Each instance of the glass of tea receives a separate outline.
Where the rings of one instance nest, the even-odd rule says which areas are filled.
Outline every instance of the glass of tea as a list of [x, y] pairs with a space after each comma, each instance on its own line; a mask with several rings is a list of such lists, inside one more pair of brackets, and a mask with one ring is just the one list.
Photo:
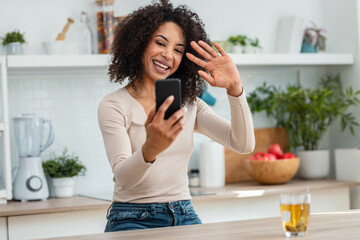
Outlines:
[[305, 193], [288, 193], [280, 195], [280, 204], [282, 223], [283, 228], [285, 232], [286, 237], [300, 236], [304, 235], [307, 229], [309, 219], [310, 211], [310, 194], [308, 191]]

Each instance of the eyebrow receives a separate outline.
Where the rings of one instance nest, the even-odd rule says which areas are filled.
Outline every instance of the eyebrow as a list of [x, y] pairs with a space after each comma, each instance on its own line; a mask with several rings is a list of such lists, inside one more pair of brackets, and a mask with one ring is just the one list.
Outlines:
[[[167, 38], [165, 36], [161, 35], [157, 35], [154, 37], [160, 37], [167, 41], [168, 42], [169, 42]], [[185, 45], [183, 44], [177, 44], [175, 45], [185, 47]]]

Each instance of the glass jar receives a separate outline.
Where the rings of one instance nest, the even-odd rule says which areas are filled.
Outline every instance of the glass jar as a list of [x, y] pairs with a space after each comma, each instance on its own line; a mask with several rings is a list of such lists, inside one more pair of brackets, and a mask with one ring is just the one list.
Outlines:
[[95, 0], [96, 4], [98, 8], [96, 15], [97, 25], [98, 49], [98, 53], [102, 54], [106, 54], [109, 53], [113, 40], [114, 34], [114, 13], [113, 8], [114, 0]]
[[198, 169], [191, 169], [189, 173], [189, 186], [192, 187], [198, 187], [200, 186], [200, 182], [199, 171]]

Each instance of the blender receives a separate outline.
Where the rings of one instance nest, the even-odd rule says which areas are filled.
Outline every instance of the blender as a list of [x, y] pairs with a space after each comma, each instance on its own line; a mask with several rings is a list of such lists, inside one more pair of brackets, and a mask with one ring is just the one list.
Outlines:
[[[30, 200], [46, 200], [49, 196], [49, 192], [47, 183], [42, 166], [40, 154], [53, 143], [54, 139], [53, 127], [50, 120], [45, 120], [42, 118], [35, 118], [35, 114], [22, 114], [22, 116], [13, 118], [14, 123], [15, 137], [17, 148], [19, 155], [19, 164], [14, 182], [14, 199], [20, 200], [23, 202]], [[49, 129], [46, 142], [43, 144], [45, 125], [48, 125]]]

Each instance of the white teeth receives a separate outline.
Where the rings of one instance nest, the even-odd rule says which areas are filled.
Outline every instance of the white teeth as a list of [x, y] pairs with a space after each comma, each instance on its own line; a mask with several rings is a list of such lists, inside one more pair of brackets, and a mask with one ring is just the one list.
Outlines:
[[155, 61], [153, 62], [164, 70], [165, 70], [169, 67], [165, 65], [160, 63], [160, 62]]

